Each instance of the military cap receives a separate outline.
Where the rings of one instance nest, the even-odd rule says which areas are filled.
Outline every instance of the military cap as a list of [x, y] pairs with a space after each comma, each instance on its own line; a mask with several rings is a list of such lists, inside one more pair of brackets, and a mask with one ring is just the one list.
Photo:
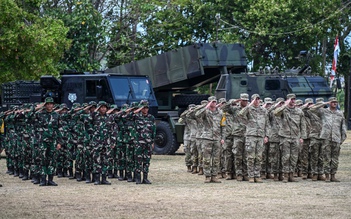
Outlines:
[[110, 108], [114, 109], [118, 109], [118, 106], [115, 104], [114, 104], [110, 106], [112, 107]]
[[188, 106], [188, 110], [189, 109], [196, 106], [195, 104], [189, 104]]
[[204, 105], [208, 103], [208, 100], [202, 100], [201, 103], [201, 105]]
[[240, 95], [240, 99], [243, 100], [247, 100], [248, 101], [249, 99], [249, 95], [246, 93], [241, 93]]
[[80, 106], [80, 104], [78, 103], [73, 103], [72, 108], [73, 109], [79, 108]]
[[141, 100], [139, 104], [139, 108], [149, 107], [149, 102], [146, 100]]
[[327, 100], [330, 102], [338, 102], [338, 101], [336, 97], [331, 97]]
[[287, 99], [291, 99], [296, 98], [296, 95], [292, 93], [287, 95]]
[[268, 104], [272, 104], [273, 102], [271, 98], [267, 97], [268, 98], [264, 98], [264, 103]]
[[295, 104], [298, 105], [298, 106], [303, 104], [303, 101], [299, 99], [295, 101]]
[[306, 98], [305, 100], [305, 104], [308, 103], [312, 103], [313, 105], [313, 99], [311, 98]]
[[104, 101], [99, 101], [97, 107], [96, 111], [97, 110], [101, 109], [100, 108], [100, 107], [105, 106], [108, 108], [108, 103], [107, 103]]
[[138, 108], [139, 107], [139, 103], [137, 102], [132, 102], [130, 105], [131, 108]]
[[215, 96], [212, 96], [208, 97], [208, 99], [209, 102], [216, 101], [217, 101], [217, 100]]
[[219, 103], [226, 103], [227, 102], [225, 98], [220, 98], [219, 101]]
[[121, 108], [122, 111], [124, 111], [130, 106], [127, 104], [123, 104]]
[[284, 98], [277, 98], [276, 101], [276, 103], [284, 102], [285, 101]]
[[260, 98], [259, 94], [254, 94], [251, 96], [251, 100], [253, 100], [257, 98], [260, 99]]
[[89, 104], [89, 105], [94, 106], [96, 107], [97, 105], [98, 104], [94, 101], [90, 101]]
[[45, 100], [45, 104], [50, 103], [54, 103], [54, 99], [51, 97], [46, 97]]
[[68, 108], [66, 104], [64, 103], [63, 102], [60, 106], [61, 109], [67, 109], [68, 111]]
[[84, 103], [83, 102], [82, 107], [87, 107], [88, 105], [88, 103]]
[[324, 98], [316, 98], [316, 103], [319, 103], [324, 102]]

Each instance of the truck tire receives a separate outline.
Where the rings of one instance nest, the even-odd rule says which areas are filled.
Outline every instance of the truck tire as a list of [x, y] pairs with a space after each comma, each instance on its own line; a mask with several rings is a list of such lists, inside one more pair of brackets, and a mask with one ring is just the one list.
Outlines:
[[179, 94], [181, 95], [176, 95], [174, 98], [174, 104], [180, 108], [185, 108], [190, 104], [196, 104], [196, 105], [200, 104], [202, 100], [207, 100], [209, 96], [210, 95], [204, 94]]
[[156, 129], [155, 145], [154, 150], [154, 154], [161, 155], [171, 155], [175, 153], [178, 150], [179, 146], [176, 141], [176, 139], [173, 133], [172, 132], [170, 127], [168, 123], [164, 121], [162, 121], [157, 124]]

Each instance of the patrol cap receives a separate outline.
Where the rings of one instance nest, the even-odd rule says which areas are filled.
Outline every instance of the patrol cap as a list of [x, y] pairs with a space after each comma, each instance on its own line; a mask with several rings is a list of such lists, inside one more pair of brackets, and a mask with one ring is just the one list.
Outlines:
[[319, 103], [324, 102], [324, 98], [316, 98], [316, 103]]
[[189, 104], [188, 106], [188, 110], [189, 109], [196, 106], [195, 104]]
[[285, 101], [284, 98], [280, 98], [282, 97], [276, 99], [276, 103], [284, 102]]
[[296, 100], [296, 95], [292, 93], [287, 95], [287, 99], [294, 99], [295, 98]]
[[202, 100], [201, 103], [201, 105], [204, 105], [208, 103], [208, 100]]
[[240, 95], [240, 99], [243, 100], [247, 100], [248, 101], [249, 99], [249, 95], [246, 93], [241, 93]]
[[219, 103], [226, 103], [227, 102], [225, 98], [220, 98], [219, 101]]
[[299, 106], [303, 104], [303, 101], [299, 99], [295, 101], [295, 104]]
[[308, 104], [312, 103], [313, 105], [313, 99], [311, 98], [306, 98], [305, 100], [305, 104], [308, 103]]
[[260, 98], [259, 94], [254, 94], [251, 96], [251, 100], [253, 100], [257, 98], [260, 99]]
[[215, 96], [212, 96], [208, 97], [208, 99], [209, 102], [216, 101], [217, 101], [217, 100]]
[[51, 97], [46, 97], [45, 100], [45, 104], [50, 103], [54, 103], [54, 99]]
[[271, 98], [267, 97], [268, 98], [264, 98], [264, 103], [268, 104], [272, 104], [273, 102]]
[[331, 97], [327, 100], [330, 102], [338, 102], [338, 101], [336, 97]]
[[147, 107], [148, 109], [149, 105], [149, 102], [146, 100], [141, 100], [139, 104], [139, 108], [142, 108]]

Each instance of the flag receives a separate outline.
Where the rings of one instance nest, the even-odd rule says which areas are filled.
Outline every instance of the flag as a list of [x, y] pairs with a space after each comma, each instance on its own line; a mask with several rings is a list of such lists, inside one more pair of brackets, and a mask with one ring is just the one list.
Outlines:
[[333, 81], [335, 77], [336, 72], [337, 60], [340, 49], [339, 44], [338, 36], [337, 35], [335, 40], [334, 47], [334, 52], [332, 64], [332, 68], [330, 77], [331, 81]]

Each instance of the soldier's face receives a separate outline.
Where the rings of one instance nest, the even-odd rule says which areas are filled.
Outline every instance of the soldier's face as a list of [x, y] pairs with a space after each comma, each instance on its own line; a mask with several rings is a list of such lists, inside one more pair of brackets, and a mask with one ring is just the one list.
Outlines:
[[248, 102], [247, 100], [241, 100], [240, 103], [242, 107], [246, 107]]
[[106, 106], [102, 106], [99, 108], [99, 112], [102, 114], [106, 114], [107, 108]]
[[292, 106], [296, 105], [295, 104], [296, 99], [295, 98], [291, 98], [290, 101], [289, 105]]
[[46, 103], [45, 106], [46, 110], [50, 112], [51, 110], [52, 112], [53, 108], [54, 104], [52, 103]]
[[149, 110], [149, 108], [147, 107], [143, 107], [141, 110], [141, 111], [143, 115], [147, 115]]
[[334, 101], [330, 103], [330, 108], [332, 109], [336, 109], [338, 104], [338, 102], [336, 101]]

